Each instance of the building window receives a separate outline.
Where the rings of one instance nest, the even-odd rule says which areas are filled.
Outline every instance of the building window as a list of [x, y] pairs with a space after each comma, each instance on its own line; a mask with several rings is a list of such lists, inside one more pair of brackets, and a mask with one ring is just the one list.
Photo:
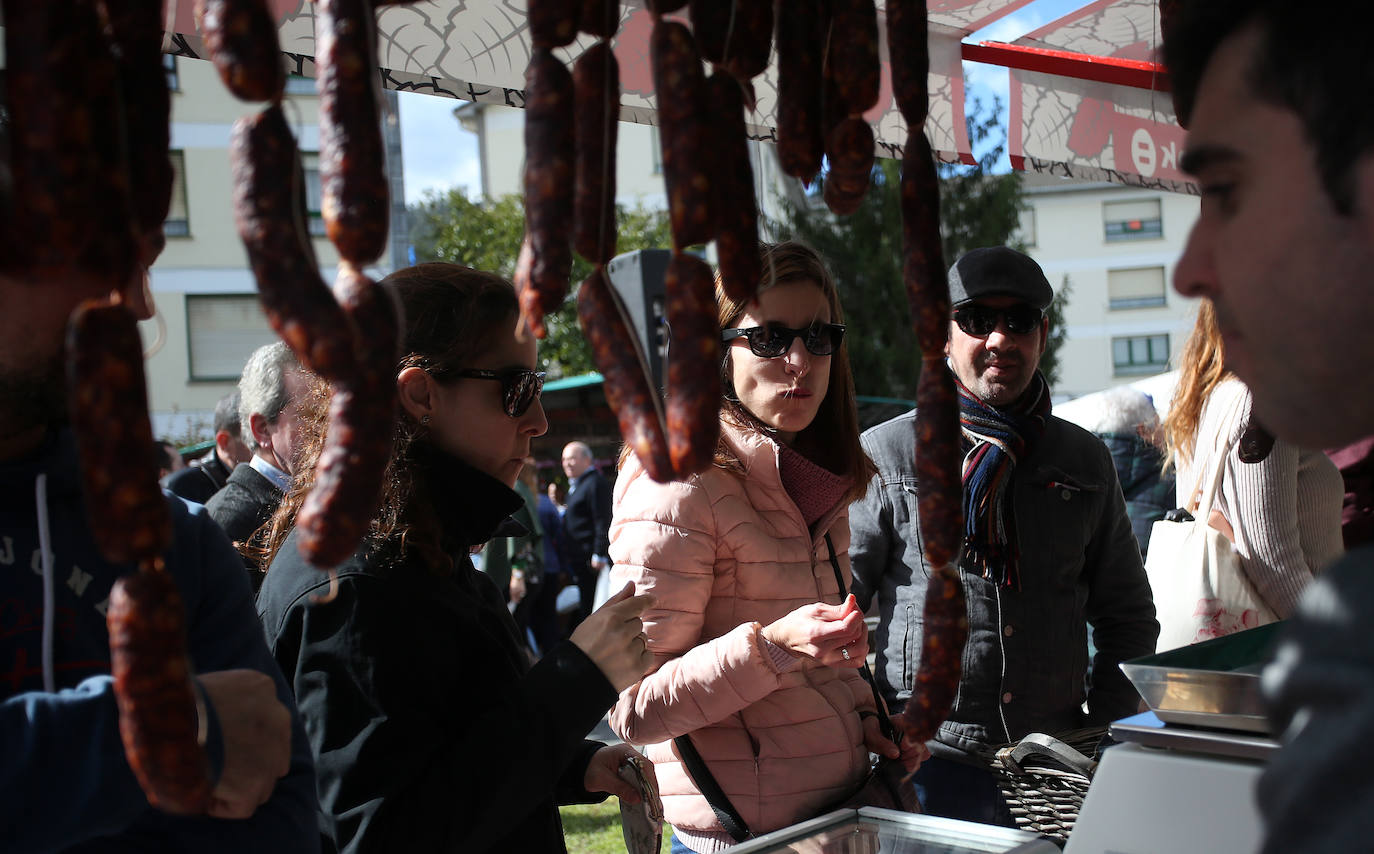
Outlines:
[[1151, 374], [1163, 372], [1168, 369], [1169, 357], [1169, 334], [1112, 338], [1114, 370], [1115, 376]]
[[1037, 246], [1036, 221], [1036, 212], [1034, 208], [1026, 207], [1019, 211], [1019, 221], [1016, 234], [1017, 239], [1027, 248], [1033, 248]]
[[162, 61], [168, 89], [174, 92], [180, 90], [179, 83], [179, 77], [177, 67], [177, 56], [170, 54], [162, 54]]
[[256, 294], [242, 294], [186, 295], [189, 374], [192, 381], [237, 381], [248, 358], [257, 348], [277, 340], [277, 335], [268, 324]]
[[1166, 306], [1166, 289], [1164, 267], [1150, 267], [1113, 270], [1108, 271], [1109, 310], [1123, 310]]
[[316, 82], [314, 78], [296, 74], [288, 74], [285, 85], [285, 93], [291, 95], [313, 95], [317, 94]]
[[319, 156], [317, 152], [302, 152], [302, 164], [304, 175], [306, 204], [309, 234], [313, 237], [320, 237], [326, 234], [321, 212], [322, 198], [321, 181], [319, 167]]
[[173, 172], [173, 182], [171, 200], [168, 214], [163, 226], [164, 235], [168, 237], [190, 237], [186, 188], [184, 151], [174, 150], [168, 153]]
[[1123, 202], [1106, 202], [1103, 206], [1105, 237], [1106, 242], [1153, 239], [1162, 238], [1161, 208], [1159, 199], [1142, 200]]

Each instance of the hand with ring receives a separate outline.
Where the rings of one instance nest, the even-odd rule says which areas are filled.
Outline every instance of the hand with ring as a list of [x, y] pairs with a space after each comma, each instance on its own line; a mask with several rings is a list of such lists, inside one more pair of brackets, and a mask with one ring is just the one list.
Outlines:
[[850, 595], [845, 602], [837, 605], [818, 603], [802, 606], [765, 627], [761, 632], [767, 640], [796, 654], [808, 657], [820, 663], [839, 668], [857, 668], [863, 665], [868, 652], [867, 631], [862, 614], [854, 597]]
[[[656, 602], [651, 595], [634, 595], [634, 583], [627, 583], [624, 588], [607, 600], [605, 604], [581, 623], [569, 638], [601, 671], [617, 692], [621, 692], [644, 676], [653, 663], [653, 657], [648, 651], [641, 615]], [[632, 642], [636, 637], [642, 642], [638, 645]]]

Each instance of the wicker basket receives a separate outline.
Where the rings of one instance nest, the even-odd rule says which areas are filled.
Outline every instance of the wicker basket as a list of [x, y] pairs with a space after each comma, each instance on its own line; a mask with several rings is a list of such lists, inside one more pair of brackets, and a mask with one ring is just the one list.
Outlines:
[[987, 750], [983, 755], [997, 779], [1018, 828], [1053, 839], [1062, 846], [1072, 830], [1096, 767], [1106, 727], [1093, 727], [1050, 736], [1038, 733], [1030, 734], [1017, 743]]

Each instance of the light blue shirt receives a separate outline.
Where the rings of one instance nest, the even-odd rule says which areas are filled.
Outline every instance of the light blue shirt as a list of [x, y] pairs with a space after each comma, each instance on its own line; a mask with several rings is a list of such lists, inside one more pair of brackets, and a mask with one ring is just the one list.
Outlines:
[[290, 489], [291, 476], [255, 454], [248, 463], [252, 468], [260, 473], [284, 493]]

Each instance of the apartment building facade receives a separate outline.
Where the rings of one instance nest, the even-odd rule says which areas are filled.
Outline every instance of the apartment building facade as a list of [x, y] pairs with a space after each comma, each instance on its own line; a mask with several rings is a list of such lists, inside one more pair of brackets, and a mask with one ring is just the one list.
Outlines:
[[1030, 254], [1041, 264], [1057, 293], [1067, 284], [1070, 289], [1065, 311], [1067, 335], [1062, 351], [1060, 374], [1054, 392], [1056, 399], [1065, 399], [1136, 381], [1171, 370], [1192, 327], [1197, 303], [1172, 290], [1172, 273], [1199, 211], [1198, 197], [1104, 183], [1075, 183], [1051, 176], [1023, 175], [1024, 205], [1019, 236]]

